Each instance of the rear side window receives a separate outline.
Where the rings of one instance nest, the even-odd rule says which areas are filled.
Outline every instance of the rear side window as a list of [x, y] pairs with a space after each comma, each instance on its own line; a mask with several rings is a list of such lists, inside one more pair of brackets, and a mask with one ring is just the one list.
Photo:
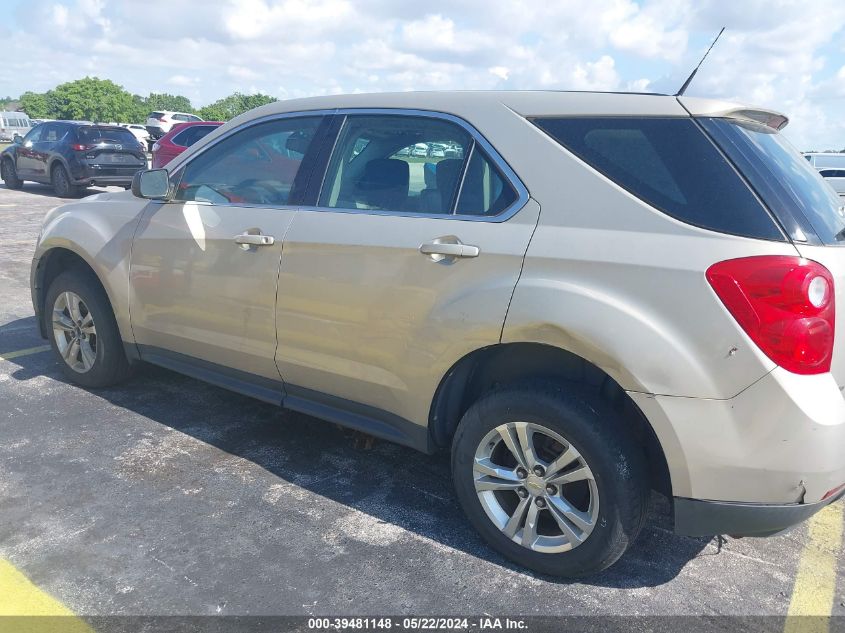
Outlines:
[[631, 193], [652, 206], [677, 219], [696, 226], [724, 233], [760, 239], [784, 241], [784, 236], [766, 209], [715, 145], [690, 118], [585, 118], [535, 118], [534, 123], [572, 153]]
[[719, 118], [703, 118], [700, 122], [742, 172], [761, 197], [786, 227], [790, 227], [790, 235], [797, 241], [813, 241], [814, 235], [824, 245], [845, 245], [845, 209], [839, 196], [828, 186], [815, 168], [807, 163], [795, 149], [775, 130], [759, 124]]

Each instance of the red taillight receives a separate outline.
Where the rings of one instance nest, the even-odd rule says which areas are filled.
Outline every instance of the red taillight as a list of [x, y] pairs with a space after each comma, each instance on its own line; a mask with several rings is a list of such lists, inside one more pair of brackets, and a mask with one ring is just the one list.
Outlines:
[[95, 146], [96, 145], [86, 144], [71, 144], [70, 146], [72, 150], [79, 151], [86, 151], [94, 148]]
[[834, 283], [831, 273], [823, 266], [813, 261], [791, 256], [759, 256], [724, 261], [713, 265], [707, 270], [706, 277], [718, 296], [743, 329], [765, 354], [781, 367], [797, 374], [816, 374], [830, 371], [834, 339], [835, 314]]

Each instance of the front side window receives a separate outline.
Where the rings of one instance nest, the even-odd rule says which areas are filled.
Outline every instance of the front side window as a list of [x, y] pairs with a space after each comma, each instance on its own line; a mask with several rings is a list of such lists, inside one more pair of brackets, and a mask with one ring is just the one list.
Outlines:
[[39, 142], [42, 132], [46, 126], [43, 124], [39, 124], [30, 130], [25, 136], [23, 141], [25, 144], [29, 144]]
[[304, 191], [307, 175], [301, 168], [305, 155], [310, 149], [322, 117], [302, 117], [276, 120], [251, 126], [226, 138], [191, 160], [185, 168], [174, 199], [184, 201], [199, 201], [215, 203], [287, 205], [300, 203]]
[[696, 226], [724, 233], [761, 239], [784, 241], [784, 236], [766, 209], [714, 144], [691, 118], [583, 117], [534, 119], [534, 123], [572, 153], [617, 184], [648, 204], [677, 219]]
[[417, 116], [391, 115], [361, 115], [348, 117], [340, 135], [325, 178], [319, 204], [324, 207], [335, 208], [440, 214], [452, 214], [466, 155], [473, 141], [468, 132], [454, 123], [440, 119]]

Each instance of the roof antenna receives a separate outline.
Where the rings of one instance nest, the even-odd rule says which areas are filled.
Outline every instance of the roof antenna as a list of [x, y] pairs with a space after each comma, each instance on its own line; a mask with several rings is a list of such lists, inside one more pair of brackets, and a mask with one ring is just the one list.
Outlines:
[[700, 67], [726, 28], [722, 27], [718, 34], [698, 64], [683, 84], [680, 89], [675, 95], [676, 97], [683, 96], [686, 90], [692, 81]]

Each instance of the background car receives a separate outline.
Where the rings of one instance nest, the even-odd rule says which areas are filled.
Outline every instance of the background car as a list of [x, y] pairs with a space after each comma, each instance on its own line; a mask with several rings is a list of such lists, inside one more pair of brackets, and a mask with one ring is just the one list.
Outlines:
[[86, 124], [66, 121], [57, 121], [37, 125], [22, 139], [6, 148], [0, 155], [0, 175], [9, 189], [20, 189], [25, 181], [33, 181], [52, 185], [57, 195], [61, 197], [72, 197], [79, 194], [84, 187], [95, 185], [113, 185], [129, 187], [136, 172], [146, 167], [146, 156], [140, 143], [130, 131], [123, 127]]
[[840, 196], [845, 197], [845, 168], [840, 169], [820, 169], [819, 173], [825, 180]]
[[148, 116], [145, 127], [147, 131], [152, 139], [159, 139], [169, 132], [174, 125], [184, 122], [199, 122], [203, 120], [199, 117], [190, 113], [186, 113], [167, 111], [153, 111]]
[[12, 141], [16, 135], [22, 136], [28, 133], [33, 126], [33, 124], [27, 115], [22, 112], [12, 112], [2, 111], [0, 114], [0, 141]]
[[825, 152], [811, 152], [803, 154], [804, 158], [814, 167], [818, 170], [829, 168], [845, 169], [845, 153]]
[[177, 124], [166, 134], [155, 142], [152, 147], [152, 168], [158, 168], [163, 167], [186, 149], [224, 123], [217, 121], [202, 122], [197, 121]]
[[144, 125], [136, 124], [119, 124], [129, 130], [141, 143], [145, 150], [149, 150], [150, 135]]

